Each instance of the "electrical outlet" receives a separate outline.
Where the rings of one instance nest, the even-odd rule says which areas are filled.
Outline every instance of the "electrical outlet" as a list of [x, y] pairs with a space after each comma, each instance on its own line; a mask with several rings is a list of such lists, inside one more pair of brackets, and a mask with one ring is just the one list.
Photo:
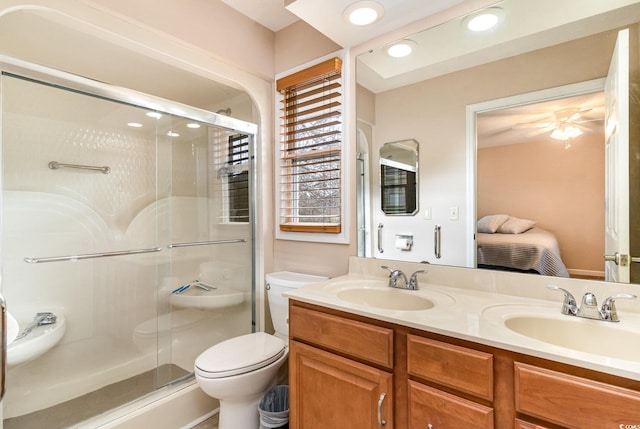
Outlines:
[[424, 219], [427, 220], [431, 220], [432, 216], [432, 212], [430, 207], [428, 207], [424, 209]]
[[451, 206], [449, 210], [449, 219], [452, 220], [459, 220], [459, 210], [457, 206]]

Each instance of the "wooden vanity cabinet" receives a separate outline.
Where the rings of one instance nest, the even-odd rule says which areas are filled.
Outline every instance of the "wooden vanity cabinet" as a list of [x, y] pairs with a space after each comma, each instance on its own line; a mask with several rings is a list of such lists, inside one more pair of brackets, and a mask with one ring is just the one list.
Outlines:
[[393, 391], [393, 330], [297, 306], [290, 306], [289, 322], [290, 328], [289, 371], [290, 395], [290, 429], [315, 429], [338, 428], [345, 429], [394, 428]]
[[479, 428], [512, 429], [615, 428], [640, 425], [640, 381], [633, 380], [454, 338], [426, 332], [322, 307], [290, 300], [290, 429], [351, 428], [355, 429], [382, 428], [414, 429]]
[[[492, 429], [494, 425], [493, 408], [474, 401], [476, 399], [491, 404], [493, 400], [493, 355], [487, 353], [408, 333], [407, 340], [407, 363], [409, 402], [409, 428], [420, 428], [469, 427], [485, 429]], [[468, 394], [469, 400], [458, 396], [458, 392]], [[439, 385], [454, 393], [450, 393], [440, 390]], [[425, 383], [434, 383], [433, 387]]]
[[566, 427], [587, 428], [616, 428], [640, 424], [640, 392], [622, 387], [520, 362], [514, 362], [515, 380], [515, 406], [516, 412]]

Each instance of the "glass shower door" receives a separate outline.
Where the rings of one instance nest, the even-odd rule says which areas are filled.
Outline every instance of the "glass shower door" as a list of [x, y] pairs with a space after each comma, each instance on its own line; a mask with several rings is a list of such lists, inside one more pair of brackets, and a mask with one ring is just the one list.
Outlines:
[[7, 391], [4, 401], [4, 428], [65, 427], [95, 417], [177, 381], [191, 378], [195, 356], [217, 342], [252, 330], [253, 236], [251, 208], [251, 155], [253, 135], [166, 113], [166, 109], [154, 109], [106, 97], [2, 73], [2, 289], [10, 314], [17, 320], [20, 336], [8, 346]]

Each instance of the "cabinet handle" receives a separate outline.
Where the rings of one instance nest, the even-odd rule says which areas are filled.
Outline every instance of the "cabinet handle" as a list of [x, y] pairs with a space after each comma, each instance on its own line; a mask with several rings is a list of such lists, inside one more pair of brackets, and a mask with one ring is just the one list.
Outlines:
[[382, 406], [384, 401], [386, 397], [386, 393], [381, 393], [379, 398], [378, 405], [377, 413], [378, 423], [381, 426], [385, 426], [387, 422], [386, 421], [382, 419]]
[[433, 425], [429, 423], [427, 427], [427, 429], [433, 429]]

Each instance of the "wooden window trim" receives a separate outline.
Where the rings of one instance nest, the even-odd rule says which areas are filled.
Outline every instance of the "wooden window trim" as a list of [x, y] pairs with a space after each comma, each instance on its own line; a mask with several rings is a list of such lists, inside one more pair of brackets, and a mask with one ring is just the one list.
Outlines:
[[[343, 176], [342, 101], [342, 95], [339, 91], [343, 88], [342, 75], [342, 58], [335, 57], [277, 80], [276, 89], [283, 95], [282, 111], [280, 163], [279, 173], [281, 177], [279, 195], [279, 231], [293, 232], [338, 234], [342, 232], [343, 212]], [[325, 204], [298, 206], [301, 199], [301, 191], [295, 186], [304, 183], [322, 183], [331, 181], [322, 189], [333, 195], [326, 198]], [[309, 171], [300, 173], [296, 171], [295, 162], [301, 162], [304, 167], [308, 167]], [[326, 174], [328, 178], [312, 179], [313, 173]], [[304, 222], [305, 217], [321, 219], [317, 222]], [[302, 176], [309, 176], [310, 182], [306, 180], [298, 181]], [[300, 214], [300, 207], [307, 210], [307, 214]], [[321, 165], [315, 171], [313, 165], [325, 164], [323, 169]], [[282, 180], [287, 177], [297, 181]], [[312, 210], [319, 214], [308, 214]], [[304, 128], [304, 134], [297, 130]]]

